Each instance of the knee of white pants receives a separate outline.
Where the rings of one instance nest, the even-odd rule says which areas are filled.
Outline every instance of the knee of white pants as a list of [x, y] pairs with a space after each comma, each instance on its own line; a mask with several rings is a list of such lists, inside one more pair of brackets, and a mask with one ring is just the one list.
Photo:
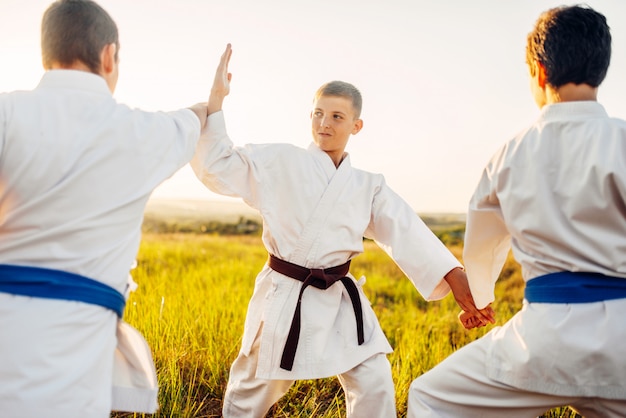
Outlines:
[[407, 414], [407, 418], [427, 417], [432, 416], [432, 408], [428, 405], [427, 398], [423, 389], [425, 387], [420, 379], [416, 379], [410, 384], [408, 395]]
[[347, 418], [383, 418], [396, 417], [395, 394], [394, 386], [380, 381], [376, 385], [373, 378], [372, 381], [359, 386], [360, 391], [351, 393], [346, 392], [346, 406]]
[[347, 417], [352, 418], [384, 418], [396, 416], [395, 401], [395, 390], [390, 365], [385, 355], [381, 354], [372, 357], [344, 374], [338, 376], [344, 390], [346, 398]]
[[355, 393], [372, 396], [378, 394], [387, 394], [395, 392], [391, 369], [389, 362], [384, 354], [378, 354], [370, 358], [349, 371], [338, 376], [341, 383], [346, 392]]
[[361, 381], [357, 387], [353, 388], [353, 390], [358, 391], [360, 396], [382, 399], [395, 398], [395, 388], [392, 379], [387, 379], [387, 376], [381, 376], [372, 377], [371, 379], [365, 379]]
[[415, 379], [410, 385], [409, 390], [409, 395], [419, 396], [423, 391], [423, 385], [422, 385], [420, 380], [419, 379]]

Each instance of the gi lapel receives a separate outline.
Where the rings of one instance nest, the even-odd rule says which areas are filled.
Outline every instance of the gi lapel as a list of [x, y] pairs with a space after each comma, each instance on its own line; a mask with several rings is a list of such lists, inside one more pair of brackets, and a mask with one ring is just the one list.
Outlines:
[[[325, 270], [320, 270], [321, 266], [317, 265], [317, 248], [320, 234], [325, 230], [324, 226], [336, 205], [339, 198], [344, 192], [349, 182], [352, 171], [349, 159], [347, 156], [334, 173], [302, 231], [291, 258], [291, 263], [282, 262], [277, 259], [272, 261], [280, 265], [291, 264], [290, 269], [294, 268], [304, 274], [299, 277], [282, 270], [282, 273], [303, 282], [294, 314], [281, 359], [280, 368], [287, 370], [292, 370], [294, 360], [300, 336], [301, 304], [303, 292], [308, 285], [324, 289], [339, 280], [343, 283], [350, 297], [355, 313], [357, 325], [357, 339], [359, 345], [363, 344], [364, 338], [362, 309], [359, 294], [356, 286], [352, 280], [344, 275], [348, 274], [349, 262], [341, 266], [334, 266]], [[325, 286], [315, 286], [314, 281], [319, 276], [324, 279]], [[337, 275], [333, 276], [332, 272], [338, 268], [342, 271]]]
[[[327, 219], [333, 210], [337, 201], [347, 186], [349, 180], [352, 173], [349, 157], [347, 155], [336, 170], [323, 194], [317, 203], [316, 207], [303, 229], [299, 240], [289, 262], [303, 266], [307, 266], [315, 257], [319, 235], [324, 230], [320, 226], [325, 224]], [[320, 266], [311, 266], [315, 268]], [[311, 260], [308, 259], [311, 255]]]

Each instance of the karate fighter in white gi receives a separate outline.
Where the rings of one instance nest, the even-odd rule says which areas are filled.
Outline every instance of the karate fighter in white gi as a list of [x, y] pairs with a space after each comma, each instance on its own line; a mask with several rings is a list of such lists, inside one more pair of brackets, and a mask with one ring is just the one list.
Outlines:
[[[172, 112], [146, 112], [117, 103], [112, 96], [118, 79], [119, 38], [116, 24], [100, 6], [89, 0], [61, 0], [51, 4], [42, 18], [42, 59], [45, 72], [36, 89], [0, 94], [0, 417], [108, 418], [112, 409], [152, 412], [156, 406], [156, 381], [150, 351], [141, 335], [121, 320], [132, 266], [138, 249], [144, 208], [152, 190], [192, 158], [207, 112], [206, 103]], [[116, 351], [116, 330], [121, 345]]]
[[609, 117], [597, 99], [598, 89], [608, 70], [611, 53], [611, 36], [605, 17], [590, 8], [575, 6], [551, 9], [541, 15], [528, 37], [526, 55], [534, 98], [541, 111], [535, 123], [504, 144], [487, 165], [470, 203], [465, 239], [464, 260], [476, 306], [483, 307], [492, 303], [494, 286], [511, 245], [526, 282], [525, 297], [522, 309], [505, 324], [459, 350], [412, 383], [408, 403], [408, 417], [464, 417], [468, 418], [535, 417], [554, 407], [569, 405], [584, 417], [626, 417], [626, 121]]
[[[431, 300], [442, 298], [452, 289], [461, 307], [479, 315], [469, 295], [465, 274], [457, 260], [425, 225], [408, 204], [387, 186], [382, 175], [365, 172], [352, 167], [349, 156], [344, 150], [350, 136], [361, 131], [361, 95], [355, 87], [345, 82], [334, 81], [322, 86], [315, 95], [311, 119], [313, 143], [306, 149], [287, 144], [274, 144], [234, 146], [226, 132], [222, 103], [230, 88], [231, 74], [227, 72], [232, 49], [228, 45], [219, 65], [209, 100], [209, 118], [191, 165], [199, 179], [214, 192], [243, 198], [247, 204], [259, 210], [264, 222], [263, 241], [271, 257], [257, 277], [254, 293], [249, 304], [241, 350], [231, 369], [223, 406], [223, 417], [264, 417], [271, 406], [288, 391], [294, 380], [320, 378], [337, 375], [345, 393], [348, 417], [387, 418], [396, 416], [394, 385], [386, 354], [392, 350], [362, 289], [364, 278], [357, 282], [349, 273], [349, 261], [363, 251], [363, 236], [372, 238], [394, 259], [425, 298]], [[494, 320], [486, 313], [483, 321]]]

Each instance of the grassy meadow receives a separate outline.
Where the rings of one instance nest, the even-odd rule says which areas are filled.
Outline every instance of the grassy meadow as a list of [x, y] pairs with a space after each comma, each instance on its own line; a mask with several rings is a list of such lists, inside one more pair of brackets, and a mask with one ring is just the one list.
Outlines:
[[[266, 261], [267, 255], [258, 234], [233, 236], [210, 234], [145, 233], [138, 257], [138, 266], [132, 273], [140, 287], [129, 299], [124, 319], [141, 331], [151, 346], [156, 364], [160, 387], [160, 410], [153, 417], [219, 417], [230, 365], [238, 353], [248, 300], [252, 294], [256, 274]], [[484, 334], [488, 329], [465, 331], [456, 319], [458, 309], [452, 296], [436, 302], [425, 302], [392, 261], [374, 243], [366, 241], [366, 252], [353, 261], [351, 271], [356, 277], [367, 276], [365, 291], [373, 305], [383, 329], [395, 350], [390, 356], [395, 381], [398, 413], [401, 418], [406, 415], [407, 391], [412, 380], [432, 367], [455, 350]], [[321, 380], [299, 381], [270, 411], [267, 417], [303, 417], [332, 418], [345, 416], [343, 392], [335, 377]], [[496, 309], [500, 325], [522, 306], [523, 284], [516, 264], [509, 259], [498, 284]], [[545, 417], [576, 417], [568, 408], [561, 408], [546, 412]], [[453, 238], [448, 245], [460, 259], [462, 246]], [[114, 413], [111, 417], [142, 417], [142, 414]]]

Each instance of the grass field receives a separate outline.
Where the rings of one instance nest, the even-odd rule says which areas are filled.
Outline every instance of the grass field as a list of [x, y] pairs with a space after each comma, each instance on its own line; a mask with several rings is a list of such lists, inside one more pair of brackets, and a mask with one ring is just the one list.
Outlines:
[[[248, 300], [252, 294], [255, 276], [268, 258], [258, 236], [228, 236], [189, 234], [145, 234], [138, 257], [138, 266], [132, 275], [141, 287], [129, 299], [124, 319], [143, 333], [153, 350], [160, 387], [160, 410], [153, 417], [199, 418], [219, 416], [230, 365], [238, 352]], [[403, 418], [406, 414], [407, 392], [411, 381], [460, 347], [483, 335], [488, 329], [465, 331], [456, 320], [458, 309], [451, 295], [439, 302], [425, 302], [396, 266], [374, 243], [366, 242], [366, 252], [353, 261], [351, 271], [357, 278], [364, 274], [368, 280], [364, 288], [377, 314], [382, 327], [395, 351], [390, 356], [396, 388], [398, 415]], [[299, 382], [270, 411], [267, 417], [309, 417], [330, 418], [345, 416], [343, 393], [335, 378]], [[516, 264], [509, 259], [497, 287], [497, 302], [494, 306], [500, 325], [522, 306], [523, 284]], [[546, 412], [545, 417], [576, 417], [568, 408], [561, 408]], [[139, 417], [144, 415], [115, 413], [111, 417]], [[461, 247], [457, 245], [449, 248], [460, 258]]]

